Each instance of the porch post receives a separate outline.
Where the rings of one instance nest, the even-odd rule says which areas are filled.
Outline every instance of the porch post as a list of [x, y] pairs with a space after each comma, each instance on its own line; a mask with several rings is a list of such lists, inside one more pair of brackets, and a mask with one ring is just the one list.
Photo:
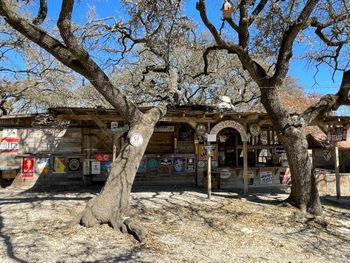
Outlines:
[[335, 170], [336, 184], [336, 191], [337, 199], [340, 199], [340, 194], [341, 196], [340, 189], [340, 182], [339, 165], [339, 152], [337, 144], [335, 142], [334, 151], [334, 166]]
[[248, 156], [247, 141], [243, 141], [243, 171], [244, 189], [244, 196], [247, 196], [248, 194], [248, 161]]

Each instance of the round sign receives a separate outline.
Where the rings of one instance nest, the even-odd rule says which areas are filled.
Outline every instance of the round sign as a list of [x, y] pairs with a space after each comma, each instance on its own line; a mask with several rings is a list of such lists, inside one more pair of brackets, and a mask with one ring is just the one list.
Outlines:
[[141, 134], [137, 133], [136, 133], [132, 135], [131, 136], [130, 141], [131, 145], [135, 146], [133, 147], [138, 147], [142, 145], [143, 141], [143, 138]]
[[260, 126], [256, 124], [252, 124], [251, 126], [250, 124], [250, 133], [254, 136], [258, 136], [260, 133]]
[[76, 158], [73, 158], [69, 159], [69, 161], [68, 166], [70, 171], [78, 171], [80, 168], [80, 160]]

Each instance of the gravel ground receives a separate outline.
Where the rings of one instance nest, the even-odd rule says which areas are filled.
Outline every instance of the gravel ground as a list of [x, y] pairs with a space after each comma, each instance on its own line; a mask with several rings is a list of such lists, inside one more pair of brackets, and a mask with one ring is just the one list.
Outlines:
[[39, 193], [23, 192], [9, 188], [0, 190], [0, 262], [144, 262], [328, 262], [350, 262], [350, 207], [337, 207], [330, 203], [324, 204], [324, 214], [317, 218], [303, 218], [294, 208], [275, 205], [281, 200], [287, 197], [287, 193], [281, 191], [270, 193], [255, 193], [244, 199], [234, 192], [214, 192], [210, 201], [206, 198], [206, 194], [196, 189], [160, 191], [138, 191], [132, 193], [132, 205], [137, 213], [134, 218], [146, 228], [147, 242], [140, 244], [128, 235], [115, 231], [106, 225], [90, 228], [85, 228], [78, 225], [68, 228], [63, 228], [73, 217], [83, 209], [86, 201], [97, 193], [97, 191], [82, 191]]

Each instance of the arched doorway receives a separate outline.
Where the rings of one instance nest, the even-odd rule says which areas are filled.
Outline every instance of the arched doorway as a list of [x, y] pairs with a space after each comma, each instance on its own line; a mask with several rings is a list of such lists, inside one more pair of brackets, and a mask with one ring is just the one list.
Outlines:
[[[217, 136], [227, 136], [228, 141], [226, 145], [224, 141], [225, 151], [224, 153], [225, 155], [224, 165], [228, 164], [232, 164], [237, 167], [241, 165], [243, 166], [243, 171], [244, 191], [244, 195], [247, 195], [248, 191], [248, 172], [247, 174], [248, 166], [248, 153], [247, 146], [248, 136], [245, 127], [240, 123], [236, 121], [229, 120], [227, 121], [223, 121], [217, 124], [211, 129], [210, 134], [215, 136], [218, 142], [225, 140]], [[242, 143], [242, 150], [238, 155], [238, 138], [238, 134]], [[239, 157], [242, 153], [243, 157], [243, 165], [239, 161]], [[231, 152], [229, 152], [233, 150], [236, 152], [233, 155]]]

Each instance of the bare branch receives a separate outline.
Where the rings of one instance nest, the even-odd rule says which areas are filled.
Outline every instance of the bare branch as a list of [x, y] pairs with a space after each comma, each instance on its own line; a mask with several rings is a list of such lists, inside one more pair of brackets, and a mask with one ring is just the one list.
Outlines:
[[36, 17], [33, 21], [34, 26], [35, 25], [39, 25], [43, 23], [47, 16], [47, 0], [40, 0], [40, 4], [38, 13]]

